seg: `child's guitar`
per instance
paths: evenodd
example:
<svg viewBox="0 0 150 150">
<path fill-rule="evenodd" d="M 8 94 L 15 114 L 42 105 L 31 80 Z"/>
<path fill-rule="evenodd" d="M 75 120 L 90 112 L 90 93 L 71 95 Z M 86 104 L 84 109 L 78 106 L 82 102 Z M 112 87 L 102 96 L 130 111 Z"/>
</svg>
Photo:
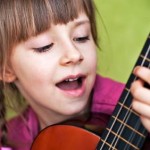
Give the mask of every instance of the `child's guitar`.
<svg viewBox="0 0 150 150">
<path fill-rule="evenodd" d="M 131 74 L 124 90 L 112 115 L 108 123 L 108 124 L 102 134 L 101 138 L 95 134 L 81 128 L 75 127 L 76 126 L 62 125 L 57 125 L 51 126 L 45 129 L 38 135 L 33 144 L 31 150 L 122 150 L 120 149 L 127 150 L 137 150 L 142 149 L 142 147 L 144 143 L 147 136 L 147 132 L 146 130 L 141 123 L 139 116 L 131 107 L 132 99 L 133 98 L 130 92 L 130 87 L 132 82 L 138 78 L 132 74 Z M 150 66 L 150 36 L 149 36 L 135 65 L 136 66 L 144 66 L 149 68 Z"/>
</svg>

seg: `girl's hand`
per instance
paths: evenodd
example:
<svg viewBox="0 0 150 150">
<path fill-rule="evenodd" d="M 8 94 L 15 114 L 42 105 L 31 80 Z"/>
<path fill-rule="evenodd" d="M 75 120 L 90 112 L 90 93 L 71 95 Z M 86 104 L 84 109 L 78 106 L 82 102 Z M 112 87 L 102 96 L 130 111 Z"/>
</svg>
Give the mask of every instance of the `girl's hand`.
<svg viewBox="0 0 150 150">
<path fill-rule="evenodd" d="M 132 106 L 135 111 L 140 114 L 140 117 L 142 122 L 146 129 L 150 132 L 150 89 L 149 89 L 145 87 L 144 88 L 144 84 L 145 82 L 150 85 L 150 69 L 143 67 L 139 67 L 139 66 L 135 68 L 133 73 L 139 78 L 139 79 L 132 83 L 131 88 L 131 92 L 133 96 L 133 101 Z"/>
</svg>

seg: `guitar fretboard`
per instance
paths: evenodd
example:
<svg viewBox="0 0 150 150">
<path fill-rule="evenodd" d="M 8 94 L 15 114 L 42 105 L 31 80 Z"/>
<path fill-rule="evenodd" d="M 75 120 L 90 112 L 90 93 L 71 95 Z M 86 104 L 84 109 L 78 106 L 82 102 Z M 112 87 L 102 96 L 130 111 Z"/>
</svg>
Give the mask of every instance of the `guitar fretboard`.
<svg viewBox="0 0 150 150">
<path fill-rule="evenodd" d="M 128 80 L 116 107 L 106 128 L 103 133 L 101 137 L 101 139 L 97 147 L 97 150 L 121 150 L 119 149 L 128 150 L 137 150 L 141 149 L 144 143 L 147 133 L 146 129 L 143 126 L 141 122 L 138 114 L 133 110 L 131 106 L 133 97 L 132 96 L 130 92 L 130 87 L 132 82 L 138 79 L 137 78 L 134 74 L 131 74 L 131 75 Z M 139 57 L 134 67 L 139 66 L 144 66 L 150 68 L 150 34 L 147 39 Z"/>
</svg>

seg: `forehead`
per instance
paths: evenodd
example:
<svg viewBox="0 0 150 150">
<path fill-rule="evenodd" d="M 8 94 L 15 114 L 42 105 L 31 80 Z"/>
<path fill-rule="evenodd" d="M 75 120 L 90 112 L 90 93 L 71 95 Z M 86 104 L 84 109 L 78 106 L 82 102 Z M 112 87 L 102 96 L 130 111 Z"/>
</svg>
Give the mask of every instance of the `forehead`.
<svg viewBox="0 0 150 150">
<path fill-rule="evenodd" d="M 51 29 L 53 27 L 62 25 L 63 26 L 69 26 L 74 27 L 79 26 L 83 24 L 90 24 L 90 21 L 87 15 L 83 12 L 81 13 L 79 13 L 77 18 L 76 18 L 73 20 L 71 20 L 66 23 L 60 23 L 56 24 L 52 23 L 51 25 Z"/>
</svg>

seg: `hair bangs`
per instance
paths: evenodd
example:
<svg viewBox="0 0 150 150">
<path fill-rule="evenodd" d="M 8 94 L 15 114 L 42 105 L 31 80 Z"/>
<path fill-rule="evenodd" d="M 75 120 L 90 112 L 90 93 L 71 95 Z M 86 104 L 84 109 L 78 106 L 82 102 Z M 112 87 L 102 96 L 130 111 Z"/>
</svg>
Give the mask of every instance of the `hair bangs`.
<svg viewBox="0 0 150 150">
<path fill-rule="evenodd" d="M 6 4 L 4 12 L 5 19 L 4 22 L 7 35 L 8 34 L 7 38 L 11 37 L 10 38 L 10 40 L 14 39 L 17 42 L 23 41 L 27 39 L 32 36 L 35 36 L 45 31 L 50 28 L 51 24 L 65 24 L 77 18 L 80 12 L 85 12 L 89 18 L 90 16 L 90 8 L 87 8 L 91 5 L 89 5 L 90 1 L 88 0 L 61 0 L 61 3 L 60 0 L 8 0 L 2 4 Z"/>
<path fill-rule="evenodd" d="M 77 18 L 80 12 L 84 11 L 83 2 L 84 1 L 78 0 L 61 0 L 61 3 L 60 0 L 49 0 L 52 11 L 53 15 L 52 13 L 52 20 L 54 24 L 65 24 Z"/>
<path fill-rule="evenodd" d="M 8 49 L 12 49 L 13 46 L 22 41 L 24 41 L 33 36 L 35 36 L 49 29 L 52 23 L 53 24 L 65 24 L 77 18 L 79 14 L 83 12 L 86 13 L 91 23 L 91 29 L 94 36 L 96 32 L 94 31 L 96 28 L 92 26 L 95 25 L 94 14 L 91 10 L 93 10 L 93 8 L 91 0 L 38 0 L 6 0 L 8 1 L 3 1 L 3 3 L 2 4 L 0 0 L 1 16 L 1 25 L 3 25 L 4 30 L 3 39 L 4 43 L 5 42 L 8 47 Z"/>
</svg>

